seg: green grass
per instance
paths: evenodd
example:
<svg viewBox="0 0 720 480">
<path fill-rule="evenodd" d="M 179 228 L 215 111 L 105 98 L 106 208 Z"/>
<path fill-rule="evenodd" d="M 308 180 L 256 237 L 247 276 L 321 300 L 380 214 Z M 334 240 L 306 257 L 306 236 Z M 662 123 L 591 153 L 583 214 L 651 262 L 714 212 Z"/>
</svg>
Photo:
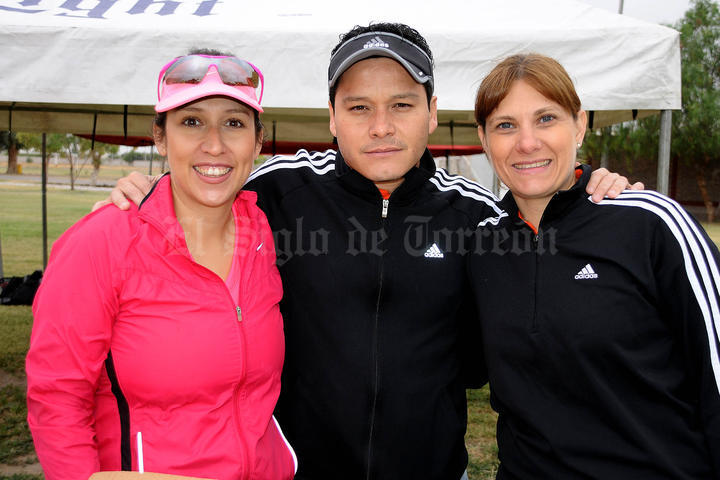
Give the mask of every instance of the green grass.
<svg viewBox="0 0 720 480">
<path fill-rule="evenodd" d="M 25 187 L 8 185 L 0 182 L 0 238 L 4 271 L 4 276 L 23 276 L 43 268 L 41 191 L 39 187 Z M 70 226 L 89 212 L 94 203 L 109 196 L 107 191 L 89 191 L 77 190 L 73 191 L 47 187 L 48 253 L 53 242 Z"/>
<path fill-rule="evenodd" d="M 32 326 L 32 314 L 30 306 L 13 306 L 5 305 L 0 307 L 0 370 L 10 374 L 21 379 L 25 378 L 24 367 L 24 359 L 27 352 Z"/>
<path fill-rule="evenodd" d="M 708 235 L 712 241 L 716 243 L 720 249 L 720 223 L 716 223 L 710 224 L 706 223 L 702 223 L 702 225 L 705 229 L 707 231 Z"/>
<path fill-rule="evenodd" d="M 22 458 L 34 452 L 33 442 L 26 423 L 27 410 L 25 399 L 25 388 L 14 385 L 10 385 L 0 388 L 0 463 L 9 464 L 16 464 L 21 463 L 18 458 Z"/>
<path fill-rule="evenodd" d="M 23 276 L 43 267 L 41 211 L 41 195 L 39 187 L 14 187 L 0 182 L 0 238 L 5 276 Z M 0 463 L 14 465 L 35 461 L 32 439 L 26 423 L 25 387 L 12 384 L 0 388 Z M 0 369 L 22 383 L 25 377 L 24 360 L 27 351 L 32 323 L 31 306 L 8 306 L 0 306 Z M 71 191 L 49 187 L 47 194 L 48 216 L 48 248 L 73 223 L 89 212 L 95 202 L 106 197 L 109 192 L 99 191 Z M 0 473 L 0 480 L 42 480 L 42 476 L 19 474 L 4 476 Z"/>
<path fill-rule="evenodd" d="M 0 387 L 0 464 L 19 465 L 25 463 L 34 463 L 36 459 L 31 435 L 26 423 L 27 411 L 25 396 L 24 377 L 24 359 L 27 352 L 32 324 L 31 306 L 0 306 L 0 369 L 16 378 L 19 382 Z M 23 475 L 4 476 L 0 473 L 0 480 L 41 480 L 43 476 Z"/>
<path fill-rule="evenodd" d="M 487 385 L 479 390 L 468 390 L 468 429 L 465 438 L 469 456 L 468 475 L 472 480 L 489 480 L 494 479 L 498 469 L 497 448 L 495 433 L 497 414 L 490 408 L 489 399 L 489 389 Z"/>
</svg>

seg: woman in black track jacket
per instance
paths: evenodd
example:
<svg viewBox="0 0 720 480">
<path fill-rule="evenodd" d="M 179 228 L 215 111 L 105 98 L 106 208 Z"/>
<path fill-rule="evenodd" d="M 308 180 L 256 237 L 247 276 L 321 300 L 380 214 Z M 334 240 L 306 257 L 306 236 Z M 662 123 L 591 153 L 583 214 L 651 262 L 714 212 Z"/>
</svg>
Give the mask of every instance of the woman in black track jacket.
<svg viewBox="0 0 720 480">
<path fill-rule="evenodd" d="M 475 103 L 480 139 L 499 177 L 511 190 L 499 204 L 506 214 L 481 220 L 469 266 L 480 316 L 494 409 L 499 413 L 497 434 L 500 460 L 499 479 L 720 479 L 720 332 L 718 250 L 700 226 L 673 200 L 651 191 L 625 192 L 616 199 L 593 203 L 584 191 L 590 171 L 587 167 L 575 169 L 575 157 L 585 131 L 586 117 L 569 76 L 558 62 L 538 54 L 512 56 L 498 65 L 481 84 Z"/>
</svg>

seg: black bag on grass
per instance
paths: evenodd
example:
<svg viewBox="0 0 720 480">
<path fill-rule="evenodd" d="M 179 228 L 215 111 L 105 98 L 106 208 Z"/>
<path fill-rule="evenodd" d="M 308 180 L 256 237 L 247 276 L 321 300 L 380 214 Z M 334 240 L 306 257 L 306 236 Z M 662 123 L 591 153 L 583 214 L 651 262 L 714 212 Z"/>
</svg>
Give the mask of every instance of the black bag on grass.
<svg viewBox="0 0 720 480">
<path fill-rule="evenodd" d="M 6 277 L 0 278 L 0 304 L 5 305 L 32 305 L 33 300 L 42 278 L 42 270 L 36 270 L 31 274 L 24 277 Z"/>
</svg>

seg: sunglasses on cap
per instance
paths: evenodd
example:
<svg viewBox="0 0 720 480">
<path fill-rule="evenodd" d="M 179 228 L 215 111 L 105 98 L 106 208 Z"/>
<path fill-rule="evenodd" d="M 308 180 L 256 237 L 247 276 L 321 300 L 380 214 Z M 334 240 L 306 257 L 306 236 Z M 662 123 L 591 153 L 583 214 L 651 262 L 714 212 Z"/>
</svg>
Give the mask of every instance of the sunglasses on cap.
<svg viewBox="0 0 720 480">
<path fill-rule="evenodd" d="M 233 56 L 222 56 L 198 54 L 193 54 L 176 58 L 164 66 L 159 75 L 157 88 L 158 92 L 158 103 L 155 108 L 158 112 L 166 111 L 206 96 L 217 95 L 229 96 L 249 105 L 256 110 L 262 112 L 260 105 L 264 91 L 264 78 L 260 70 L 251 63 Z M 260 94 L 259 99 L 255 92 L 260 86 Z"/>
</svg>

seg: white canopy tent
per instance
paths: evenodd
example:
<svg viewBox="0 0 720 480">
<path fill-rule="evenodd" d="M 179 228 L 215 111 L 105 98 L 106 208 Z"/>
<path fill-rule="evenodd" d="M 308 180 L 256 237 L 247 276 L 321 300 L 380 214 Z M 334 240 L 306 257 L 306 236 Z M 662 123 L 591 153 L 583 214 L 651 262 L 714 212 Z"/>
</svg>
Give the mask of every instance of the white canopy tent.
<svg viewBox="0 0 720 480">
<path fill-rule="evenodd" d="M 338 35 L 355 25 L 377 21 L 401 21 L 418 29 L 428 40 L 436 60 L 436 88 L 441 126 L 430 140 L 434 144 L 474 145 L 478 143 L 472 114 L 474 93 L 481 79 L 498 60 L 512 53 L 534 51 L 553 56 L 563 63 L 575 81 L 585 109 L 592 112 L 593 128 L 680 107 L 680 71 L 679 34 L 672 29 L 611 13 L 571 0 L 509 0 L 501 3 L 484 0 L 447 0 L 443 2 L 422 2 L 366 0 L 339 5 L 337 1 L 322 0 L 251 2 L 207 0 L 0 0 L 0 43 L 5 48 L 0 58 L 0 128 L 18 131 L 124 135 L 149 135 L 157 74 L 163 63 L 193 47 L 219 48 L 249 59 L 263 70 L 267 81 L 264 122 L 277 141 L 326 142 L 332 140 L 327 127 L 327 67 L 330 49 L 338 42 Z"/>
<path fill-rule="evenodd" d="M 429 143 L 449 147 L 478 144 L 473 113 L 474 93 L 481 80 L 498 61 L 510 54 L 534 51 L 558 58 L 574 79 L 585 109 L 589 111 L 593 128 L 663 111 L 658 190 L 668 192 L 670 111 L 681 107 L 679 34 L 672 29 L 617 15 L 571 0 L 507 0 L 501 3 L 487 0 L 447 0 L 439 2 L 368 0 L 340 4 L 337 0 L 269 1 L 169 0 L 0 0 L 0 130 L 130 136 L 149 136 L 155 98 L 156 75 L 164 63 L 196 46 L 229 51 L 258 65 L 267 78 L 263 119 L 274 145 L 284 142 L 303 145 L 330 142 L 327 108 L 327 68 L 330 52 L 341 34 L 355 25 L 381 21 L 399 21 L 413 26 L 425 36 L 433 50 L 440 125 Z M 44 227 L 44 252 L 47 260 L 47 241 Z M 46 203 L 43 195 L 43 220 L 46 215 Z"/>
</svg>

